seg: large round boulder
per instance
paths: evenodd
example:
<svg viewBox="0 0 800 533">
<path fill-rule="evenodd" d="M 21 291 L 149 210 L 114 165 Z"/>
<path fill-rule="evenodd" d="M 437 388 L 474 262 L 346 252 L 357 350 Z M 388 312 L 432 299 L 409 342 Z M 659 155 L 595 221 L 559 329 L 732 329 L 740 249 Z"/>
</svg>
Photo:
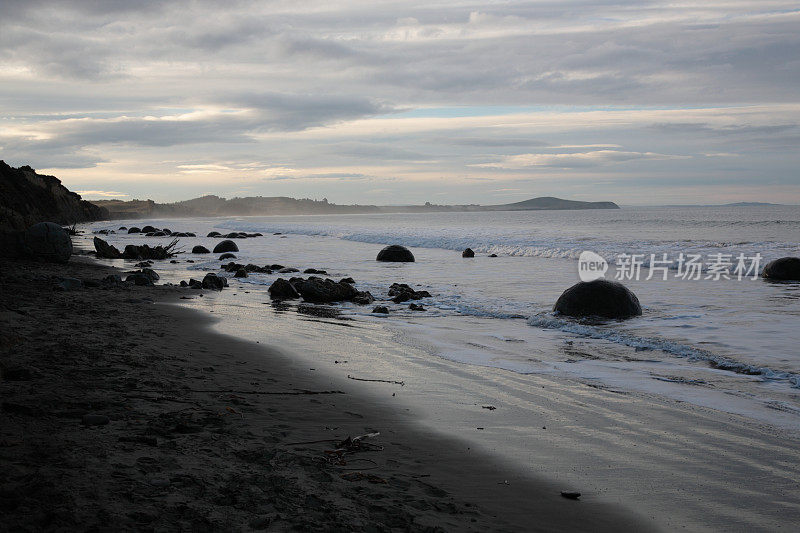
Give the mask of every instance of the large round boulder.
<svg viewBox="0 0 800 533">
<path fill-rule="evenodd" d="M 772 280 L 793 280 L 800 281 L 800 258 L 796 257 L 783 257 L 770 262 L 763 268 L 762 277 Z"/>
<path fill-rule="evenodd" d="M 237 244 L 231 240 L 223 240 L 214 247 L 213 253 L 236 252 L 240 251 L 239 250 Z"/>
<path fill-rule="evenodd" d="M 206 254 L 211 252 L 205 247 L 200 245 L 199 245 L 192 247 L 192 252 L 190 253 L 197 254 Z"/>
<path fill-rule="evenodd" d="M 470 248 L 466 248 L 462 253 L 462 257 L 465 258 L 474 258 L 475 254 L 473 250 Z"/>
<path fill-rule="evenodd" d="M 140 229 L 142 233 L 153 233 L 159 230 L 153 226 L 149 225 L 147 225 Z"/>
<path fill-rule="evenodd" d="M 576 317 L 597 316 L 607 318 L 626 318 L 641 315 L 642 311 L 638 298 L 622 284 L 604 279 L 598 279 L 588 282 L 580 282 L 564 291 L 555 303 L 554 311 L 567 316 Z"/>
<path fill-rule="evenodd" d="M 376 260 L 384 262 L 413 262 L 416 260 L 410 250 L 400 245 L 391 245 L 382 249 L 377 256 Z"/>
<path fill-rule="evenodd" d="M 128 234 L 140 233 L 141 231 L 141 229 L 137 227 L 132 227 L 128 229 Z"/>
<path fill-rule="evenodd" d="M 72 254 L 73 248 L 69 234 L 59 225 L 51 222 L 41 222 L 30 227 L 23 233 L 21 241 L 23 251 L 29 256 L 37 260 L 60 263 L 66 263 Z"/>
</svg>

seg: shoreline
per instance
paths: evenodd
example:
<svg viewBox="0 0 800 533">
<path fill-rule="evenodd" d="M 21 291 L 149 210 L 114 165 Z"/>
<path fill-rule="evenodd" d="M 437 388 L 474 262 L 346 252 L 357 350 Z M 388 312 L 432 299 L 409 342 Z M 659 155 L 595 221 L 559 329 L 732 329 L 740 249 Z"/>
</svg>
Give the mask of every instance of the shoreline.
<svg viewBox="0 0 800 533">
<path fill-rule="evenodd" d="M 7 334 L 0 353 L 4 374 L 0 456 L 9 473 L 0 486 L 5 522 L 11 529 L 106 528 L 177 529 L 197 526 L 211 530 L 284 529 L 303 527 L 349 530 L 404 528 L 410 530 L 440 527 L 444 530 L 647 530 L 645 523 L 621 509 L 589 501 L 574 502 L 561 497 L 554 483 L 524 476 L 496 458 L 470 449 L 464 442 L 421 432 L 407 415 L 368 404 L 356 383 L 333 389 L 328 378 L 302 371 L 299 364 L 265 346 L 213 332 L 211 315 L 173 305 L 186 292 L 172 287 L 83 288 L 75 291 L 52 292 L 53 276 L 100 278 L 116 270 L 80 256 L 64 266 L 2 260 L 2 323 Z M 338 452 L 347 464 L 326 452 L 345 438 L 374 432 L 381 434 Z M 497 478 L 514 483 L 512 492 Z"/>
</svg>

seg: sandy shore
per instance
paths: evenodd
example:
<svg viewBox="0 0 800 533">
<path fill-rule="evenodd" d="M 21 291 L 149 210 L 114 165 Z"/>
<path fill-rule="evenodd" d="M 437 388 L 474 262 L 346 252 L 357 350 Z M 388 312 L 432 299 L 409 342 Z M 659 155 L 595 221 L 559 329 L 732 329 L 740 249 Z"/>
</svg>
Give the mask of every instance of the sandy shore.
<svg viewBox="0 0 800 533">
<path fill-rule="evenodd" d="M 189 292 L 171 287 L 101 287 L 54 291 L 58 278 L 100 279 L 114 271 L 77 256 L 66 267 L 0 260 L 0 465 L 4 474 L 0 480 L 0 531 L 72 530 L 235 531 L 243 530 L 424 531 L 609 531 L 653 529 L 651 525 L 617 508 L 593 502 L 568 500 L 560 496 L 561 486 L 531 477 L 455 439 L 445 439 L 420 430 L 404 413 L 374 406 L 355 381 L 341 388 L 261 345 L 211 332 L 209 315 L 171 305 Z M 346 438 L 378 433 L 354 442 Z M 514 490 L 499 480 L 511 480 Z"/>
</svg>

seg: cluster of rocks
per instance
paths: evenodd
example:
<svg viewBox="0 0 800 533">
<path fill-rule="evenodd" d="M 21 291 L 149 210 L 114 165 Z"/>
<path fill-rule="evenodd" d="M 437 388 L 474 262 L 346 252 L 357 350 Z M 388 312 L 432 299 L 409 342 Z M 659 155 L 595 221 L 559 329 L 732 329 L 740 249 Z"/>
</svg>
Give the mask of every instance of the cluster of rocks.
<svg viewBox="0 0 800 533">
<path fill-rule="evenodd" d="M 235 274 L 235 277 L 244 278 L 250 273 L 259 273 L 268 274 L 279 273 L 284 274 L 301 272 L 299 269 L 292 267 L 286 267 L 280 264 L 276 264 L 260 266 L 251 263 L 245 265 L 234 262 L 229 263 L 221 265 L 221 269 L 227 272 Z M 306 274 L 327 275 L 327 271 L 312 268 L 308 268 L 302 272 Z M 219 260 L 226 258 L 224 254 Z M 233 254 L 225 254 L 231 256 Z"/>
<path fill-rule="evenodd" d="M 167 236 L 180 237 L 196 237 L 196 234 L 192 232 L 173 232 L 167 228 L 159 229 L 149 225 L 142 228 L 136 227 L 132 227 L 128 228 L 124 226 L 120 227 L 119 230 L 124 232 L 126 229 L 128 234 L 136 234 L 140 233 L 147 237 L 163 237 Z"/>
<path fill-rule="evenodd" d="M 310 276 L 307 278 L 293 277 L 288 280 L 281 278 L 277 279 L 268 289 L 271 299 L 276 300 L 283 300 L 296 299 L 301 297 L 306 301 L 312 303 L 331 303 L 348 301 L 361 305 L 368 305 L 376 300 L 369 291 L 358 291 L 353 284 L 343 280 L 337 282 L 328 278 L 324 279 L 316 276 Z"/>
<path fill-rule="evenodd" d="M 101 288 L 105 289 L 124 286 L 126 285 L 153 286 L 155 281 L 159 279 L 158 274 L 148 268 L 129 273 L 123 281 L 122 276 L 115 274 L 108 275 L 101 279 L 58 278 L 54 286 L 54 290 L 59 291 L 70 291 L 85 288 Z"/>
<path fill-rule="evenodd" d="M 180 281 L 180 287 L 188 287 L 194 289 L 204 289 L 221 291 L 223 288 L 228 286 L 228 280 L 223 276 L 219 276 L 214 273 L 207 273 L 202 280 L 191 279 L 188 281 Z"/>
<path fill-rule="evenodd" d="M 389 287 L 388 295 L 394 303 L 401 303 L 412 300 L 418 300 L 431 296 L 428 291 L 417 291 L 408 285 L 401 283 L 394 283 Z"/>
<path fill-rule="evenodd" d="M 257 237 L 264 236 L 260 233 L 232 232 L 227 234 L 222 234 L 216 231 L 212 231 L 207 234 L 207 237 L 211 238 L 216 237 L 223 237 L 227 239 L 232 239 L 236 238 L 240 239 Z"/>
<path fill-rule="evenodd" d="M 126 245 L 122 253 L 114 246 L 109 244 L 98 236 L 93 239 L 97 257 L 111 259 L 148 260 L 161 260 L 166 259 L 175 255 L 174 249 L 175 243 L 165 246 L 160 245 L 153 247 L 146 245 Z"/>
<path fill-rule="evenodd" d="M 155 271 L 148 267 L 144 267 L 139 270 L 130 273 L 125 280 L 127 282 L 131 282 L 138 286 L 150 286 L 154 285 L 154 282 L 159 280 L 160 276 Z"/>
</svg>

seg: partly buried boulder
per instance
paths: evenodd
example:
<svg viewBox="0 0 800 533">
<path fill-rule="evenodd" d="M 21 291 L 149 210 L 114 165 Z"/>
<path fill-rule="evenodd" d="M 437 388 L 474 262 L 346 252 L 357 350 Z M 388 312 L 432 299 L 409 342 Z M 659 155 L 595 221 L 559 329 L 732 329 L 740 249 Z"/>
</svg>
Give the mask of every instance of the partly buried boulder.
<svg viewBox="0 0 800 533">
<path fill-rule="evenodd" d="M 47 262 L 66 263 L 72 254 L 73 248 L 69 234 L 60 225 L 50 222 L 42 222 L 30 226 L 21 236 L 21 244 L 23 252 L 34 259 Z"/>
<path fill-rule="evenodd" d="M 764 268 L 762 274 L 762 278 L 773 280 L 800 281 L 800 258 L 796 257 L 783 257 L 770 262 Z"/>
<path fill-rule="evenodd" d="M 214 247 L 213 253 L 234 252 L 238 252 L 239 250 L 237 244 L 231 240 L 223 240 Z"/>
<path fill-rule="evenodd" d="M 301 280 L 294 284 L 295 288 L 306 301 L 316 303 L 330 303 L 351 300 L 358 295 L 358 291 L 350 284 L 336 282 L 330 279 L 324 279 L 312 276 L 307 279 Z"/>
<path fill-rule="evenodd" d="M 465 258 L 474 258 L 475 254 L 473 250 L 470 248 L 466 248 L 462 253 L 462 257 Z"/>
<path fill-rule="evenodd" d="M 147 225 L 140 229 L 142 233 L 153 233 L 159 231 L 158 229 L 153 226 L 149 225 Z"/>
<path fill-rule="evenodd" d="M 100 258 L 117 259 L 122 258 L 122 253 L 114 246 L 109 244 L 104 240 L 97 237 L 93 239 L 96 252 L 96 257 Z"/>
<path fill-rule="evenodd" d="M 413 262 L 416 260 L 410 250 L 400 245 L 391 245 L 382 249 L 377 256 L 376 260 L 386 262 Z"/>
<path fill-rule="evenodd" d="M 598 279 L 588 282 L 580 282 L 564 291 L 555 303 L 554 311 L 567 316 L 576 317 L 597 316 L 607 318 L 626 318 L 641 315 L 642 311 L 638 298 L 621 283 Z"/>
<path fill-rule="evenodd" d="M 236 257 L 234 254 L 230 253 L 223 253 L 219 258 L 220 261 L 227 259 L 236 259 Z"/>
<path fill-rule="evenodd" d="M 141 231 L 141 229 L 137 227 L 130 227 L 128 230 L 128 234 L 140 233 Z"/>
<path fill-rule="evenodd" d="M 212 231 L 207 234 L 207 237 L 211 238 L 215 237 L 219 237 L 222 235 L 218 232 L 216 231 Z"/>
<path fill-rule="evenodd" d="M 300 295 L 290 282 L 282 278 L 278 278 L 269 288 L 268 291 L 271 299 L 278 300 L 297 299 Z"/>
<path fill-rule="evenodd" d="M 205 247 L 200 245 L 199 245 L 192 247 L 192 252 L 190 253 L 197 254 L 206 254 L 211 252 Z"/>
</svg>

